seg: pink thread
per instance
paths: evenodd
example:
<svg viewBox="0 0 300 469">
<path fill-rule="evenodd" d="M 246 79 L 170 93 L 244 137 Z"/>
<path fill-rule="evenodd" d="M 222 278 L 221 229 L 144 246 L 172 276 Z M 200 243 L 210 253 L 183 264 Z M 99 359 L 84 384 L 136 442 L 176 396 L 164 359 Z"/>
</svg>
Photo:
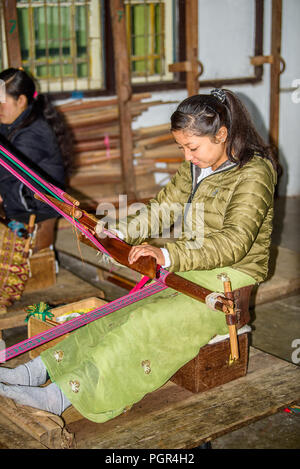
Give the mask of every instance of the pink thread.
<svg viewBox="0 0 300 469">
<path fill-rule="evenodd" d="M 93 242 L 97 248 L 103 252 L 108 253 L 103 247 L 91 234 L 88 230 L 87 230 L 79 223 L 71 217 L 66 214 L 58 207 L 48 199 L 46 197 L 43 193 L 38 190 L 31 184 L 0 158 L 0 164 L 8 170 L 12 174 L 30 189 L 35 193 L 39 195 L 42 199 L 44 201 L 60 214 L 74 225 L 89 239 Z M 20 165 L 25 168 L 40 181 L 43 181 L 45 186 L 50 186 L 39 177 L 32 171 L 23 164 Z M 13 159 L 17 160 L 20 163 L 15 156 Z M 0 149 L 4 149 L 3 148 L 0 144 Z M 52 188 L 56 186 L 51 185 Z M 59 189 L 57 187 L 58 191 L 59 193 Z"/>
<path fill-rule="evenodd" d="M 149 278 L 145 275 L 132 290 L 126 295 L 120 299 L 124 304 L 115 309 L 109 307 L 109 313 L 106 309 L 106 305 L 83 315 L 83 317 L 75 318 L 65 325 L 57 326 L 55 328 L 40 334 L 1 351 L 0 352 L 0 362 L 5 361 L 7 352 L 11 352 L 8 359 L 10 359 L 48 341 L 60 336 L 64 334 L 67 327 L 73 330 L 96 319 L 92 313 L 101 309 L 105 311 L 104 315 L 108 314 L 113 311 L 140 300 L 167 288 L 165 280 L 169 272 L 158 265 L 157 272 L 157 277 L 154 282 L 142 289 Z M 39 195 L 45 202 L 81 231 L 99 250 L 109 255 L 108 251 L 99 243 L 97 239 L 77 221 L 65 213 L 53 203 L 42 193 L 31 184 L 0 158 L 0 164 L 35 193 Z M 58 195 L 63 193 L 60 189 L 44 180 L 37 175 L 25 165 L 0 145 L 0 149 L 7 155 L 8 155 L 29 173 Z M 111 237 L 116 239 L 116 236 L 105 230 L 106 234 Z M 39 343 L 35 343 L 35 338 L 39 338 L 43 339 Z M 116 300 L 110 303 L 112 307 L 118 301 Z M 65 199 L 68 204 L 73 205 Z M 25 345 L 25 349 L 21 348 Z"/>
<path fill-rule="evenodd" d="M 99 243 L 89 231 L 84 228 L 81 224 L 71 217 L 63 212 L 63 211 L 48 199 L 46 197 L 43 193 L 38 190 L 6 163 L 0 158 L 0 164 L 35 193 L 39 195 L 42 199 L 56 211 L 69 221 L 74 225 L 88 237 L 99 250 L 109 255 L 108 251 Z M 10 157 L 29 173 L 38 180 L 46 187 L 67 203 L 67 204 L 72 205 L 70 201 L 64 198 L 63 191 L 54 185 L 46 181 L 40 177 L 17 158 L 8 151 L 0 144 L 0 150 Z M 169 272 L 158 265 L 157 278 L 158 281 L 164 283 L 165 279 Z M 120 242 L 124 242 L 115 235 L 107 230 L 103 230 L 104 233 L 111 238 L 119 239 Z M 146 280 L 147 277 L 144 277 L 145 284 L 149 279 Z M 138 283 L 142 285 L 143 279 Z"/>
<path fill-rule="evenodd" d="M 59 197 L 64 200 L 64 202 L 70 205 L 72 205 L 72 204 L 69 200 L 64 197 L 64 191 L 53 185 L 53 184 L 49 183 L 43 179 L 28 167 L 12 154 L 1 145 L 0 146 L 0 150 L 12 159 L 20 166 L 29 173 L 36 179 L 53 192 Z M 16 172 L 14 173 L 11 171 L 18 179 L 18 173 Z"/>
<path fill-rule="evenodd" d="M 133 293 L 138 290 L 144 287 L 144 286 L 150 279 L 149 277 L 145 276 L 133 287 L 133 289 L 128 293 Z"/>
<path fill-rule="evenodd" d="M 120 298 L 119 298 L 97 308 L 65 323 L 43 332 L 0 351 L 0 363 L 2 363 L 13 358 L 42 344 L 61 336 L 62 335 L 85 325 L 111 313 L 117 310 L 132 304 L 161 291 L 167 288 L 166 285 L 155 282 L 150 285 L 145 287 L 141 292 L 137 292 L 133 295 L 129 293 Z"/>
<path fill-rule="evenodd" d="M 109 135 L 105 135 L 104 142 L 104 143 L 106 147 L 106 154 L 107 158 L 110 158 L 110 142 Z"/>
<path fill-rule="evenodd" d="M 37 91 L 35 91 L 33 95 L 33 98 L 36 99 L 38 95 Z"/>
</svg>

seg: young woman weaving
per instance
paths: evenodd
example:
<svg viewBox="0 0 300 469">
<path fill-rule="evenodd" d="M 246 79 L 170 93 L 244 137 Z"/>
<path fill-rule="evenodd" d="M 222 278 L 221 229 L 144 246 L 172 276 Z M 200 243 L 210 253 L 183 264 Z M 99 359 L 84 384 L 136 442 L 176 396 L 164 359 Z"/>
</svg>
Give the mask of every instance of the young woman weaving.
<svg viewBox="0 0 300 469">
<path fill-rule="evenodd" d="M 273 212 L 273 197 L 276 180 L 276 162 L 271 152 L 257 133 L 243 105 L 231 91 L 215 90 L 209 95 L 190 96 L 180 104 L 171 118 L 171 130 L 175 140 L 184 152 L 185 160 L 174 177 L 140 213 L 118 223 L 117 230 L 128 243 L 133 244 L 129 257 L 131 262 L 141 256 L 150 255 L 161 265 L 185 278 L 213 291 L 222 291 L 222 282 L 217 276 L 222 272 L 228 273 L 233 289 L 263 281 L 267 275 Z M 96 422 L 103 422 L 122 413 L 146 394 L 160 387 L 180 368 L 197 354 L 200 348 L 216 335 L 228 333 L 224 313 L 210 309 L 204 304 L 169 288 L 133 305 L 125 307 L 78 330 L 58 345 L 42 353 L 40 357 L 15 369 L 0 368 L 0 394 L 14 399 L 19 402 L 60 414 L 71 403 L 85 417 Z M 182 232 L 179 238 L 167 243 L 161 248 L 143 243 L 153 235 L 157 236 L 170 224 L 176 224 L 180 216 L 186 220 L 199 206 L 204 208 L 204 217 L 191 216 L 187 231 Z M 39 388 L 49 373 L 52 383 L 44 388 Z M 103 225 L 99 222 L 99 234 Z"/>
</svg>

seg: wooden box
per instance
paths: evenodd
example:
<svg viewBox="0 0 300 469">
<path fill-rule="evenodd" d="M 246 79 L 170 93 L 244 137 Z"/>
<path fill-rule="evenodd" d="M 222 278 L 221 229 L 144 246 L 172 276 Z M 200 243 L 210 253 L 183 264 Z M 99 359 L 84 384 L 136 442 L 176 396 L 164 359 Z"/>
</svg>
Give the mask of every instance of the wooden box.
<svg viewBox="0 0 300 469">
<path fill-rule="evenodd" d="M 247 374 L 249 348 L 248 339 L 248 333 L 238 334 L 239 355 L 239 359 L 230 365 L 230 343 L 229 338 L 216 343 L 203 346 L 196 357 L 179 369 L 171 379 L 175 383 L 194 393 L 202 392 L 233 380 L 243 376 Z"/>
<path fill-rule="evenodd" d="M 43 289 L 48 288 L 56 283 L 56 263 L 55 254 L 53 250 L 49 249 L 45 249 L 32 255 L 29 260 L 30 264 L 31 276 L 28 280 L 25 287 L 24 292 L 28 293 L 36 291 Z"/>
<path fill-rule="evenodd" d="M 72 303 L 59 307 L 51 309 L 51 313 L 55 316 L 50 320 L 43 321 L 35 317 L 30 317 L 28 324 L 28 338 L 35 336 L 35 335 L 48 330 L 60 324 L 55 322 L 55 318 L 64 314 L 77 310 L 88 310 L 90 311 L 99 307 L 107 303 L 107 301 L 100 299 L 96 297 L 91 297 L 89 298 Z M 70 335 L 67 333 L 34 349 L 29 352 L 30 359 L 36 358 L 42 352 L 58 343 Z"/>
</svg>

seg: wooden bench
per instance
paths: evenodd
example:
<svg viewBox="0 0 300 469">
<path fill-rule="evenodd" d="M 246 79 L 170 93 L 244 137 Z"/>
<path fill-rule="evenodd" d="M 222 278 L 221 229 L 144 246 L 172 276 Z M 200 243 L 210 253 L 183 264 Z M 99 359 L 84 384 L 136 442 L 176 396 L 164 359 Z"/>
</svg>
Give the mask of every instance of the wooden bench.
<svg viewBox="0 0 300 469">
<path fill-rule="evenodd" d="M 178 449 L 195 448 L 208 441 L 212 441 L 220 436 L 275 413 L 290 405 L 300 401 L 300 367 L 250 347 L 249 367 L 247 375 L 225 384 L 201 393 L 193 393 L 169 381 L 164 386 L 152 393 L 147 395 L 129 411 L 103 424 L 91 422 L 79 416 L 72 407 L 66 410 L 61 418 L 22 406 L 17 406 L 17 413 L 14 402 L 0 397 L 0 448 L 65 448 L 74 447 L 78 449 Z"/>
</svg>

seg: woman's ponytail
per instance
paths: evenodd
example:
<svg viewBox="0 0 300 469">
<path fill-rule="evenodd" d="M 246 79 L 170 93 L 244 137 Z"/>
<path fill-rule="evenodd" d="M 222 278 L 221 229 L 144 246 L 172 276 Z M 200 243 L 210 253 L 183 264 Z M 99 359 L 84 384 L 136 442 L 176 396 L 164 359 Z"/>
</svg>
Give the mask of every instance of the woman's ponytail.
<svg viewBox="0 0 300 469">
<path fill-rule="evenodd" d="M 265 143 L 265 142 L 256 129 L 248 111 L 240 99 L 235 94 L 228 90 L 223 90 L 226 94 L 226 104 L 230 117 L 231 122 L 228 143 L 227 147 L 228 151 L 228 155 L 232 155 L 231 159 L 238 160 L 240 168 L 243 166 L 253 157 L 254 151 L 262 157 L 269 159 L 272 163 L 277 172 L 278 170 L 278 159 L 273 147 Z"/>
</svg>

